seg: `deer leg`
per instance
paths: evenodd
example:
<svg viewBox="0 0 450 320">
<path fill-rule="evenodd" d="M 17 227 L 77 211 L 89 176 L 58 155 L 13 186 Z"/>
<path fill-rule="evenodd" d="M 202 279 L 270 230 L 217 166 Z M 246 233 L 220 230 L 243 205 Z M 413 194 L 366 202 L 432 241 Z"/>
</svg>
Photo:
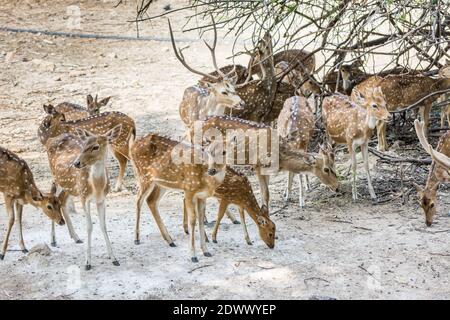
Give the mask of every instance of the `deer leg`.
<svg viewBox="0 0 450 320">
<path fill-rule="evenodd" d="M 91 243 L 93 226 L 91 217 L 90 208 L 90 204 L 89 200 L 83 199 L 82 200 L 82 206 L 85 213 L 86 223 L 87 240 L 86 243 L 86 253 L 85 257 L 86 261 L 85 266 L 85 270 L 90 270 L 91 268 Z"/>
<path fill-rule="evenodd" d="M 240 224 L 240 223 L 236 218 L 234 214 L 229 210 L 227 209 L 225 213 L 229 220 L 234 224 Z"/>
<path fill-rule="evenodd" d="M 113 151 L 115 157 L 119 163 L 119 173 L 116 184 L 114 188 L 114 191 L 117 192 L 123 189 L 123 180 L 125 173 L 126 167 L 128 160 L 125 156 L 120 153 L 116 151 Z"/>
<path fill-rule="evenodd" d="M 205 228 L 204 220 L 206 204 L 206 199 L 197 199 L 196 202 L 196 207 L 199 219 L 199 227 L 200 239 L 201 247 L 203 254 L 207 257 L 211 257 L 212 255 L 208 251 L 206 246 L 207 239 Z"/>
<path fill-rule="evenodd" d="M 3 260 L 8 246 L 9 237 L 13 226 L 15 221 L 14 204 L 14 200 L 10 196 L 4 195 L 5 203 L 6 210 L 8 215 L 8 220 L 7 229 L 4 238 L 2 246 L 2 251 L 0 254 L 0 260 Z"/>
<path fill-rule="evenodd" d="M 135 234 L 135 238 L 134 242 L 136 245 L 140 244 L 140 224 L 141 212 L 142 206 L 147 197 L 151 194 L 154 188 L 154 184 L 142 184 L 144 185 L 140 185 L 138 193 L 136 199 L 136 213 Z"/>
<path fill-rule="evenodd" d="M 188 213 L 186 209 L 186 200 L 187 199 L 183 198 L 183 228 L 185 233 L 188 234 L 189 234 L 188 221 Z"/>
<path fill-rule="evenodd" d="M 17 202 L 15 204 L 15 209 L 17 216 L 18 223 L 19 229 L 18 227 L 19 243 L 20 247 L 23 253 L 27 253 L 28 251 L 25 246 L 23 237 L 22 222 L 23 205 L 22 205 Z"/>
<path fill-rule="evenodd" d="M 268 184 L 265 176 L 261 174 L 260 170 L 257 170 L 256 173 L 260 186 L 261 191 L 263 200 L 263 205 L 264 203 L 267 207 L 268 206 L 269 200 L 269 193 Z"/>
<path fill-rule="evenodd" d="M 56 247 L 57 245 L 56 240 L 55 227 L 55 223 L 53 220 L 51 223 L 51 245 L 52 247 Z"/>
<path fill-rule="evenodd" d="M 304 186 L 302 176 L 303 175 L 299 174 L 296 176 L 298 177 L 299 189 L 299 206 L 303 209 L 305 208 L 304 193 Z"/>
<path fill-rule="evenodd" d="M 292 185 L 294 174 L 294 173 L 289 171 L 288 174 L 288 178 L 286 188 L 283 196 L 285 201 L 289 201 L 290 199 L 290 194 L 292 189 Z"/>
<path fill-rule="evenodd" d="M 370 173 L 369 163 L 368 154 L 368 146 L 369 145 L 365 144 L 361 146 L 362 156 L 363 156 L 364 166 L 366 172 L 368 184 L 368 187 L 370 195 L 373 201 L 377 201 L 377 199 L 372 183 Z"/>
<path fill-rule="evenodd" d="M 377 127 L 377 137 L 378 139 L 377 150 L 382 151 L 386 151 L 387 149 L 386 130 L 386 122 L 384 121 L 377 121 L 376 125 Z"/>
<path fill-rule="evenodd" d="M 73 201 L 73 200 L 70 196 L 66 195 L 62 202 L 63 203 L 62 210 L 62 214 L 66 223 L 69 233 L 70 237 L 78 244 L 83 243 L 75 231 L 70 217 L 70 214 L 76 214 L 75 207 Z M 56 246 L 56 238 L 54 235 L 54 227 L 52 230 L 53 234 L 51 246 Z"/>
<path fill-rule="evenodd" d="M 428 104 L 424 106 L 421 106 L 419 110 L 421 119 L 423 120 L 424 124 L 424 131 L 426 138 L 428 135 L 429 118 L 430 114 L 431 106 L 432 105 Z"/>
<path fill-rule="evenodd" d="M 176 247 L 176 246 L 168 232 L 163 222 L 159 213 L 159 209 L 158 208 L 160 199 L 161 199 L 166 192 L 164 189 L 158 188 L 157 187 L 150 195 L 147 199 L 147 204 L 149 207 L 155 221 L 157 225 L 164 240 L 168 243 L 170 247 Z"/>
<path fill-rule="evenodd" d="M 190 227 L 190 243 L 191 261 L 194 262 L 198 262 L 198 258 L 196 257 L 195 248 L 195 236 L 196 214 L 194 204 L 193 196 L 189 193 L 185 193 L 185 201 L 186 209 L 188 214 L 188 218 Z"/>
<path fill-rule="evenodd" d="M 445 125 L 445 120 L 447 115 L 446 114 L 444 110 L 445 109 L 441 109 L 440 116 L 440 126 L 442 129 Z"/>
<path fill-rule="evenodd" d="M 352 145 L 349 146 L 349 151 L 351 160 L 352 178 L 352 200 L 355 201 L 357 200 L 357 196 L 356 179 L 357 178 L 356 173 L 357 166 L 356 155 L 356 151 L 353 149 L 357 149 Z"/>
<path fill-rule="evenodd" d="M 310 189 L 309 177 L 308 174 L 304 174 L 303 176 L 305 181 L 305 191 L 309 191 Z"/>
<path fill-rule="evenodd" d="M 212 241 L 215 243 L 217 243 L 217 234 L 220 224 L 221 220 L 222 220 L 224 215 L 227 210 L 228 204 L 226 201 L 222 200 L 221 201 L 219 205 L 218 214 L 215 225 L 214 226 L 212 234 Z"/>
<path fill-rule="evenodd" d="M 97 207 L 97 211 L 99 216 L 99 220 L 100 228 L 104 238 L 107 249 L 107 250 L 109 257 L 112 261 L 113 265 L 118 266 L 120 265 L 118 261 L 114 255 L 110 240 L 107 232 L 106 223 L 105 201 L 104 199 L 101 201 L 96 203 Z"/>
<path fill-rule="evenodd" d="M 244 232 L 244 236 L 247 244 L 250 245 L 252 245 L 252 241 L 251 241 L 249 236 L 245 219 L 245 213 L 243 207 L 239 207 L 238 210 L 239 210 L 240 218 L 242 222 Z"/>
</svg>

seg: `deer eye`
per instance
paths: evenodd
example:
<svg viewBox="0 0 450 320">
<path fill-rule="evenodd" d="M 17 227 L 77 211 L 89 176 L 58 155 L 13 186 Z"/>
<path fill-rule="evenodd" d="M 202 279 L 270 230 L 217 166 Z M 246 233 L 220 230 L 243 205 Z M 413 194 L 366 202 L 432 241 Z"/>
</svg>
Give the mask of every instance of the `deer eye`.
<svg viewBox="0 0 450 320">
<path fill-rule="evenodd" d="M 48 210 L 52 210 L 54 208 L 49 204 L 48 203 L 47 208 Z"/>
<path fill-rule="evenodd" d="M 376 104 L 372 104 L 372 108 L 376 109 L 377 107 L 378 109 L 378 105 Z"/>
<path fill-rule="evenodd" d="M 330 169 L 329 168 L 325 168 L 322 170 L 326 173 L 329 173 L 330 171 Z"/>
<path fill-rule="evenodd" d="M 92 151 L 98 151 L 99 150 L 99 146 L 97 145 L 92 147 Z"/>
<path fill-rule="evenodd" d="M 431 203 L 430 206 L 430 208 L 433 208 L 434 207 L 434 203 Z"/>
<path fill-rule="evenodd" d="M 228 95 L 228 92 L 227 91 L 223 91 L 222 94 L 224 95 Z"/>
</svg>

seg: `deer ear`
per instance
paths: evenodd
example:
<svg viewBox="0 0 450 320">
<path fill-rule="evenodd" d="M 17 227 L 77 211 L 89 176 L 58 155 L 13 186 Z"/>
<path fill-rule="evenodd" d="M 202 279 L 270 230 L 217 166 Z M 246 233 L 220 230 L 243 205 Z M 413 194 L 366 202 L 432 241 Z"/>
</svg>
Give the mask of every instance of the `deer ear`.
<svg viewBox="0 0 450 320">
<path fill-rule="evenodd" d="M 52 195 L 56 195 L 57 189 L 56 183 L 54 182 L 53 181 L 50 192 Z"/>
<path fill-rule="evenodd" d="M 122 129 L 122 125 L 120 124 L 118 125 L 106 133 L 105 135 L 109 143 L 117 139 L 120 135 Z"/>
<path fill-rule="evenodd" d="M 262 205 L 260 209 L 260 214 L 263 215 L 268 215 L 268 207 L 266 205 Z"/>
<path fill-rule="evenodd" d="M 108 97 L 103 99 L 98 102 L 98 106 L 106 106 L 108 103 L 111 97 L 111 96 Z"/>
<path fill-rule="evenodd" d="M 89 94 L 87 96 L 87 104 L 89 107 L 92 103 L 93 105 L 94 100 L 92 96 Z"/>
<path fill-rule="evenodd" d="M 423 192 L 423 188 L 417 184 L 418 183 L 413 182 L 413 185 L 418 193 L 422 193 Z"/>
<path fill-rule="evenodd" d="M 90 132 L 84 129 L 78 128 L 75 129 L 77 134 L 83 141 L 87 139 L 89 137 L 93 136 Z"/>
<path fill-rule="evenodd" d="M 359 91 L 354 89 L 353 92 L 354 92 L 354 96 L 355 96 L 358 102 L 364 102 L 365 100 L 365 96 Z"/>
<path fill-rule="evenodd" d="M 45 112 L 50 115 L 56 114 L 56 109 L 51 104 L 47 105 L 44 104 L 43 107 Z"/>
</svg>

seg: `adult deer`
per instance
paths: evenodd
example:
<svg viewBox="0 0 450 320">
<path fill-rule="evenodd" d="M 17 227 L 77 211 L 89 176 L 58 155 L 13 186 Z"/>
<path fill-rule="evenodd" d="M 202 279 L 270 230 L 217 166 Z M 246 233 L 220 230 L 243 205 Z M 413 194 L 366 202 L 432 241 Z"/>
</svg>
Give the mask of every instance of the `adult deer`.
<svg viewBox="0 0 450 320">
<path fill-rule="evenodd" d="M 201 127 L 203 140 L 207 143 L 214 136 L 221 135 L 222 140 L 227 148 L 227 159 L 230 159 L 234 165 L 251 165 L 254 169 L 258 178 L 263 197 L 263 203 L 268 207 L 269 199 L 269 175 L 277 173 L 281 171 L 288 171 L 296 173 L 311 173 L 317 176 L 321 182 L 325 184 L 334 190 L 337 190 L 337 178 L 333 170 L 329 167 L 325 168 L 330 162 L 324 161 L 321 154 L 307 153 L 296 149 L 281 141 L 278 145 L 278 151 L 274 145 L 274 150 L 272 150 L 272 142 L 278 142 L 278 136 L 273 137 L 273 129 L 269 126 L 237 118 L 222 116 L 223 117 L 216 116 L 208 118 L 202 122 Z"/>
<path fill-rule="evenodd" d="M 77 104 L 72 103 L 68 102 L 64 102 L 59 104 L 54 107 L 57 112 L 64 114 L 66 121 L 70 121 L 77 120 L 91 116 L 98 115 L 102 107 L 107 105 L 111 97 L 108 97 L 98 101 L 98 95 L 95 96 L 95 100 L 90 94 L 87 97 L 87 109 Z"/>
<path fill-rule="evenodd" d="M 326 97 L 323 102 L 322 113 L 324 120 L 327 134 L 331 141 L 337 144 L 342 144 L 347 146 L 351 159 L 353 176 L 352 187 L 352 197 L 353 201 L 357 201 L 356 176 L 356 167 L 357 169 L 356 155 L 357 147 L 361 148 L 368 184 L 369 192 L 372 199 L 376 202 L 377 198 L 372 183 L 369 169 L 368 156 L 368 142 L 373 133 L 377 121 L 384 121 L 388 119 L 389 115 L 381 88 L 377 87 L 370 92 L 366 92 L 366 95 L 362 95 L 358 91 L 354 90 L 357 103 L 351 101 L 349 97 L 341 94 L 336 94 Z"/>
<path fill-rule="evenodd" d="M 93 116 L 73 121 L 66 121 L 64 114 L 59 112 L 51 105 L 44 105 L 44 111 L 48 114 L 39 127 L 38 135 L 41 142 L 44 146 L 48 139 L 55 137 L 64 133 L 77 133 L 77 129 L 84 129 L 98 135 L 104 134 L 116 126 L 121 125 L 122 129 L 119 137 L 112 142 L 110 147 L 114 156 L 119 163 L 119 175 L 114 190 L 119 191 L 123 185 L 123 180 L 127 163 L 130 159 L 129 152 L 129 141 L 135 138 L 136 132 L 134 120 L 121 112 L 106 112 Z"/>
<path fill-rule="evenodd" d="M 426 225 L 431 227 L 436 212 L 437 194 L 437 190 L 441 182 L 442 183 L 446 183 L 450 182 L 450 163 L 449 159 L 450 153 L 450 132 L 448 131 L 440 137 L 436 150 L 434 150 L 428 142 L 425 133 L 424 123 L 416 119 L 414 123 L 416 133 L 422 146 L 426 152 L 432 156 L 432 162 L 425 186 L 424 188 L 415 183 L 413 183 L 418 193 L 419 203 L 424 212 Z"/>
<path fill-rule="evenodd" d="M 172 46 L 176 57 L 182 64 L 187 69 L 193 73 L 203 76 L 204 80 L 200 80 L 198 86 L 192 86 L 185 89 L 182 100 L 179 107 L 179 111 L 181 119 L 189 129 L 192 128 L 193 124 L 196 120 L 203 119 L 207 116 L 212 115 L 223 115 L 228 110 L 232 109 L 243 110 L 245 104 L 236 92 L 235 89 L 236 78 L 230 77 L 235 74 L 236 67 L 226 74 L 221 71 L 217 66 L 215 51 L 217 40 L 217 31 L 214 23 L 214 40 L 211 46 L 204 41 L 211 53 L 213 64 L 216 69 L 215 74 L 209 74 L 196 70 L 188 65 L 181 50 L 177 49 L 171 25 L 169 20 L 169 28 Z"/>
<path fill-rule="evenodd" d="M 42 193 L 36 185 L 32 172 L 25 161 L 12 152 L 4 148 L 0 147 L 0 191 L 4 196 L 5 205 L 8 216 L 8 222 L 6 231 L 2 245 L 0 256 L 0 260 L 3 260 L 7 250 L 10 233 L 15 222 L 15 217 L 16 213 L 19 226 L 18 230 L 19 236 L 19 243 L 22 253 L 28 252 L 24 243 L 22 228 L 22 219 L 23 205 L 30 204 L 35 207 L 39 208 L 53 221 L 61 225 L 65 223 L 61 213 L 60 202 L 56 194 L 56 187 L 53 185 L 50 193 Z"/>
<path fill-rule="evenodd" d="M 87 233 L 86 250 L 86 257 L 85 270 L 91 270 L 91 252 L 92 232 L 93 228 L 90 209 L 90 202 L 96 203 L 100 227 L 105 241 L 109 257 L 112 261 L 113 265 L 119 266 L 119 262 L 115 257 L 113 251 L 108 235 L 106 227 L 106 208 L 105 200 L 110 189 L 109 180 L 106 164 L 108 146 L 120 137 L 122 125 L 119 124 L 104 134 L 96 135 L 86 130 L 78 128 L 76 130 L 79 135 L 67 134 L 63 134 L 47 140 L 46 148 L 52 174 L 57 185 L 61 187 L 64 194 L 61 198 L 63 208 L 68 212 L 71 210 L 69 202 L 69 198 L 79 198 L 86 217 L 86 229 Z M 52 237 L 54 241 L 54 233 Z"/>
<path fill-rule="evenodd" d="M 286 100 L 283 108 L 278 118 L 277 125 L 278 123 L 277 131 L 281 141 L 291 149 L 306 153 L 309 151 L 310 142 L 313 136 L 315 129 L 314 102 L 314 98 L 308 99 L 302 96 L 295 96 Z M 315 165 L 312 168 L 311 172 L 332 189 L 336 191 L 338 187 L 338 183 L 334 164 L 335 158 L 331 146 L 320 146 L 320 152 L 314 155 L 316 159 Z M 302 209 L 305 205 L 304 198 L 304 184 L 302 178 L 302 174 L 298 175 L 299 189 L 299 202 Z M 289 201 L 293 180 L 295 173 L 289 170 L 287 186 L 284 195 L 286 201 Z M 306 178 L 306 184 L 308 187 L 308 181 Z"/>
<path fill-rule="evenodd" d="M 445 65 L 439 72 L 439 78 L 433 78 L 428 76 L 414 75 L 391 75 L 383 77 L 379 76 L 372 76 L 355 87 L 355 89 L 363 95 L 377 87 L 380 87 L 385 97 L 388 111 L 393 112 L 411 105 L 426 97 L 434 92 L 450 89 L 450 65 Z M 424 122 L 426 133 L 429 123 L 429 116 L 432 104 L 440 97 L 436 94 L 423 100 L 420 104 L 419 112 L 421 118 Z M 387 150 L 388 147 L 386 137 L 386 121 L 381 121 L 377 123 L 378 145 L 378 150 Z"/>
<path fill-rule="evenodd" d="M 149 134 L 135 141 L 130 149 L 133 164 L 138 181 L 139 188 L 136 203 L 136 218 L 135 243 L 140 244 L 140 230 L 139 232 L 141 210 L 142 204 L 146 201 L 163 237 L 171 247 L 175 245 L 160 217 L 158 206 L 161 197 L 170 189 L 184 191 L 184 204 L 188 213 L 190 229 L 190 249 L 192 262 L 198 262 L 195 249 L 195 229 L 197 218 L 199 223 L 200 245 L 204 256 L 208 257 L 212 255 L 207 251 L 204 222 L 204 211 L 202 207 L 206 198 L 213 196 L 215 189 L 223 182 L 225 175 L 225 165 L 215 162 L 215 154 L 194 145 L 179 142 L 153 134 Z M 215 152 L 212 146 L 210 151 Z"/>
</svg>

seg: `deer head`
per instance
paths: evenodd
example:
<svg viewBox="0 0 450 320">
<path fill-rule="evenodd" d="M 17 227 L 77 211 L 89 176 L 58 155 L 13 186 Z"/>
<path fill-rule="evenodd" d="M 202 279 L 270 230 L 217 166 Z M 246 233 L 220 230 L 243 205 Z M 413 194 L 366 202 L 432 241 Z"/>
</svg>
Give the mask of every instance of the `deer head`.
<svg viewBox="0 0 450 320">
<path fill-rule="evenodd" d="M 188 65 L 182 52 L 182 50 L 176 47 L 173 31 L 171 27 L 170 20 L 168 20 L 170 34 L 172 46 L 176 57 L 182 64 L 187 69 L 193 73 L 203 76 L 205 79 L 209 79 L 209 81 L 200 81 L 200 84 L 206 87 L 209 91 L 222 105 L 240 110 L 244 108 L 245 104 L 243 100 L 235 93 L 235 86 L 237 79 L 237 75 L 235 66 L 228 74 L 224 74 L 218 67 L 215 52 L 217 41 L 217 32 L 215 23 L 213 18 L 214 32 L 214 40 L 212 45 L 209 45 L 205 40 L 204 42 L 210 51 L 211 53 L 213 64 L 217 73 L 220 76 L 214 76 L 197 70 Z"/>
<path fill-rule="evenodd" d="M 360 71 L 360 70 L 363 66 L 363 62 L 362 60 L 358 58 L 350 64 L 346 64 L 341 66 L 340 70 L 343 82 L 343 87 L 345 90 L 349 90 L 353 79 L 352 78 L 355 71 Z"/>
<path fill-rule="evenodd" d="M 59 198 L 56 194 L 57 192 L 57 188 L 55 183 L 53 183 L 51 189 L 49 193 L 40 194 L 37 198 L 33 197 L 34 206 L 35 205 L 41 209 L 45 215 L 47 215 L 50 219 L 56 223 L 61 226 L 65 224 L 62 214 L 61 209 L 61 203 Z"/>
<path fill-rule="evenodd" d="M 370 90 L 366 90 L 367 94 L 363 95 L 362 93 L 357 90 L 353 90 L 351 96 L 352 100 L 367 110 L 368 113 L 371 118 L 382 121 L 386 121 L 390 116 L 390 114 L 387 108 L 386 100 L 381 88 L 382 87 L 376 87 Z"/>
<path fill-rule="evenodd" d="M 95 100 L 90 94 L 87 97 L 87 107 L 90 114 L 93 115 L 99 114 L 100 112 L 101 107 L 106 106 L 109 101 L 111 97 L 108 97 L 98 101 L 98 95 L 95 96 Z"/>
<path fill-rule="evenodd" d="M 215 140 L 208 145 L 208 146 L 204 148 L 204 154 L 206 158 L 207 170 L 207 174 L 211 176 L 216 176 L 223 180 L 225 176 L 226 170 L 226 162 L 224 158 L 226 154 L 226 150 L 223 147 L 223 141 Z"/>
<path fill-rule="evenodd" d="M 320 150 L 318 154 L 315 158 L 313 165 L 313 172 L 319 179 L 322 183 L 329 187 L 332 191 L 337 192 L 339 184 L 335 168 L 335 160 L 334 153 L 331 146 L 323 147 L 325 146 L 320 146 Z"/>
<path fill-rule="evenodd" d="M 269 218 L 269 214 L 267 206 L 263 205 L 260 210 L 259 214 L 256 218 L 256 224 L 257 224 L 260 237 L 263 241 L 269 248 L 273 249 L 275 244 L 275 236 L 276 228 L 274 222 Z"/>
<path fill-rule="evenodd" d="M 433 219 L 436 213 L 436 205 L 435 205 L 437 193 L 438 184 L 430 187 L 422 188 L 417 183 L 413 183 L 417 191 L 419 204 L 423 210 L 425 217 L 425 221 L 427 226 L 431 226 L 433 222 Z"/>
<path fill-rule="evenodd" d="M 49 104 L 51 105 L 43 105 L 44 110 L 47 114 L 47 115 L 43 122 L 45 127 L 48 128 L 55 124 L 58 124 L 66 121 L 64 114 L 59 112 L 55 109 L 53 105 Z"/>
<path fill-rule="evenodd" d="M 108 144 L 112 142 L 118 138 L 122 128 L 120 124 L 115 127 L 103 135 L 95 135 L 86 130 L 77 128 L 77 133 L 80 138 L 83 142 L 83 148 L 80 154 L 73 163 L 74 167 L 79 169 L 94 165 L 96 163 L 105 159 Z"/>
</svg>

